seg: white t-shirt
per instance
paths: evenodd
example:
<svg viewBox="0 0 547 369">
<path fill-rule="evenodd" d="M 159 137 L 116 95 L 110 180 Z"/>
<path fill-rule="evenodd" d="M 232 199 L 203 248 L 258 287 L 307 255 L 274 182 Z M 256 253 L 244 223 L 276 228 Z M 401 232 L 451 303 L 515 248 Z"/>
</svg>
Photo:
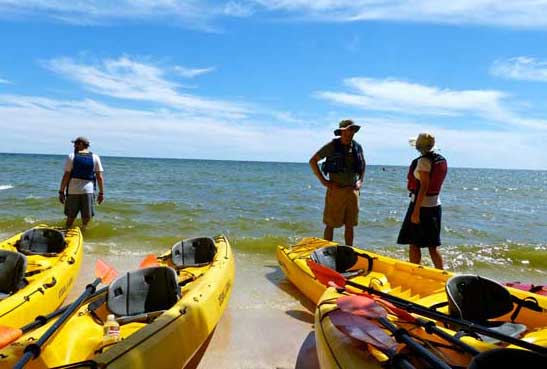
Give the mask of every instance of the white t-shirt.
<svg viewBox="0 0 547 369">
<path fill-rule="evenodd" d="M 432 164 L 430 159 L 423 157 L 418 160 L 415 170 L 413 174 L 419 180 L 421 180 L 419 171 L 428 173 L 431 172 L 431 166 Z M 441 205 L 440 199 L 439 195 L 429 196 L 425 195 L 421 207 L 433 207 Z M 414 194 L 412 197 L 412 201 L 415 201 Z"/>
<path fill-rule="evenodd" d="M 94 193 L 94 181 L 77 178 L 71 178 L 69 183 L 68 190 L 68 194 L 79 194 Z M 73 170 L 74 153 L 70 153 L 65 162 L 64 171 L 69 172 Z M 94 172 L 103 172 L 103 168 L 99 156 L 95 154 L 92 154 L 94 165 Z"/>
</svg>

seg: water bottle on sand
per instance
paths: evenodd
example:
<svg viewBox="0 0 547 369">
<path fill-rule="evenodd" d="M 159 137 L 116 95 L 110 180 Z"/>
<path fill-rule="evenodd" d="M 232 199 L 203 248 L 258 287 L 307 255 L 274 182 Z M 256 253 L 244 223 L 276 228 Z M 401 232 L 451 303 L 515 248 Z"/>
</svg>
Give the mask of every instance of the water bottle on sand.
<svg viewBox="0 0 547 369">
<path fill-rule="evenodd" d="M 103 327 L 103 346 L 109 345 L 119 341 L 120 339 L 120 327 L 119 323 L 115 320 L 115 316 L 113 314 L 109 314 L 105 323 Z"/>
</svg>

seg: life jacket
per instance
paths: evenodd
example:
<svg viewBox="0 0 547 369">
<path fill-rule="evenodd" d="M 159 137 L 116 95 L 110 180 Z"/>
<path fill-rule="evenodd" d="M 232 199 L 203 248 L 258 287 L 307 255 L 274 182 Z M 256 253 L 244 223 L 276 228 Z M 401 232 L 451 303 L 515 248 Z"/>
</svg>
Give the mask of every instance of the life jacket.
<svg viewBox="0 0 547 369">
<path fill-rule="evenodd" d="M 346 152 L 340 138 L 337 138 L 332 141 L 334 145 L 334 151 L 331 155 L 327 156 L 321 167 L 324 174 L 343 172 L 346 167 Z M 350 169 L 356 173 L 361 173 L 365 168 L 365 161 L 362 148 L 356 141 L 352 140 L 351 145 L 351 152 L 353 156 L 353 168 Z"/>
<path fill-rule="evenodd" d="M 407 176 L 407 189 L 411 192 L 415 194 L 419 193 L 420 181 L 413 175 L 419 159 L 424 157 L 431 160 L 431 168 L 429 186 L 426 195 L 431 196 L 437 195 L 440 193 L 442 185 L 447 173 L 447 160 L 441 155 L 434 152 L 430 152 L 413 160 L 409 168 Z"/>
<path fill-rule="evenodd" d="M 95 175 L 93 155 L 90 151 L 87 153 L 75 153 L 73 163 L 73 168 L 71 172 L 71 178 L 77 178 L 87 180 L 95 180 Z"/>
</svg>

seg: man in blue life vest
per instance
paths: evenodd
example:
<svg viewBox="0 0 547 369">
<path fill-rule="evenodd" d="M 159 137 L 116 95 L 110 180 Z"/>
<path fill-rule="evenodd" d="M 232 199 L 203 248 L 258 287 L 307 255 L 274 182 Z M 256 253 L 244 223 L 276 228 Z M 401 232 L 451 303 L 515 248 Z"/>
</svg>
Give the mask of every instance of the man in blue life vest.
<svg viewBox="0 0 547 369">
<path fill-rule="evenodd" d="M 323 215 L 323 221 L 325 225 L 324 239 L 333 241 L 334 228 L 345 226 L 344 237 L 346 245 L 353 245 L 354 233 L 353 227 L 358 224 L 359 206 L 359 195 L 364 179 L 366 164 L 362 147 L 353 138 L 354 134 L 361 128 L 351 120 L 342 120 L 339 124 L 339 128 L 334 131 L 335 136 L 340 136 L 325 145 L 313 155 L 309 162 L 313 172 L 326 188 L 325 205 Z M 326 159 L 319 169 L 319 160 Z"/>
<path fill-rule="evenodd" d="M 74 147 L 74 152 L 69 154 L 65 162 L 64 171 L 59 190 L 59 200 L 64 206 L 64 212 L 67 217 L 65 226 L 70 227 L 73 223 L 79 212 L 81 213 L 82 227 L 84 229 L 94 215 L 95 186 L 98 185 L 99 191 L 97 198 L 97 203 L 100 204 L 104 201 L 104 191 L 103 168 L 99 156 L 89 151 L 89 140 L 84 137 L 78 137 L 73 141 Z"/>
</svg>

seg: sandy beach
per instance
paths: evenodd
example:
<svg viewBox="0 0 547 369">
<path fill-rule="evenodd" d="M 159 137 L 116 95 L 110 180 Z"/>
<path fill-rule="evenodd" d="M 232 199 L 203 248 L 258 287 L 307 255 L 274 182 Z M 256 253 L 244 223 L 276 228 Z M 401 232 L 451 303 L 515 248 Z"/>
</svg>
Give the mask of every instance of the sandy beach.
<svg viewBox="0 0 547 369">
<path fill-rule="evenodd" d="M 313 330 L 313 316 L 314 306 L 301 295 L 283 275 L 273 254 L 270 258 L 235 251 L 236 265 L 236 276 L 233 291 L 229 305 L 209 341 L 186 368 L 215 369 L 222 367 L 224 369 L 310 369 L 318 367 L 315 349 Z M 72 300 L 80 294 L 88 283 L 94 280 L 94 265 L 97 255 L 85 254 L 82 269 L 67 301 Z M 123 256 L 107 256 L 101 258 L 121 272 L 136 268 L 143 257 L 127 255 Z"/>
</svg>

